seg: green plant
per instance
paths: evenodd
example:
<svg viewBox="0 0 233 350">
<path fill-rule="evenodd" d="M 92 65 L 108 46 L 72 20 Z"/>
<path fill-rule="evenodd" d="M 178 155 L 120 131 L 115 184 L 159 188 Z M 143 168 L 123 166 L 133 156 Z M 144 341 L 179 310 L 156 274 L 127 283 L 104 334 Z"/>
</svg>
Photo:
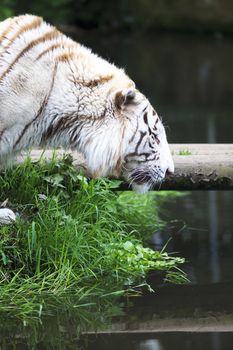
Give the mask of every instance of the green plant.
<svg viewBox="0 0 233 350">
<path fill-rule="evenodd" d="M 178 155 L 185 156 L 192 155 L 192 152 L 187 149 L 185 150 L 180 150 L 178 153 Z"/>
<path fill-rule="evenodd" d="M 138 292 L 138 286 L 147 286 L 146 275 L 149 270 L 163 270 L 167 280 L 180 283 L 185 277 L 178 267 L 185 260 L 169 256 L 163 251 L 157 252 L 142 246 L 142 231 L 146 231 L 146 217 L 152 214 L 153 195 L 149 193 L 148 197 L 141 197 L 141 207 L 138 200 L 133 202 L 134 194 L 117 193 L 111 190 L 119 183 L 105 179 L 88 180 L 77 172 L 69 155 L 59 160 L 54 156 L 50 163 L 42 159 L 34 164 L 28 157 L 24 163 L 13 169 L 6 170 L 0 175 L 1 200 L 8 198 L 14 210 L 19 212 L 19 217 L 13 225 L 0 227 L 0 313 L 7 313 L 9 317 L 16 316 L 26 324 L 47 315 L 53 314 L 57 308 L 75 309 L 96 304 L 96 298 L 101 302 L 106 303 L 121 295 Z M 156 228 L 157 214 L 148 229 Z M 135 216 L 141 216 L 143 221 L 135 220 Z"/>
</svg>

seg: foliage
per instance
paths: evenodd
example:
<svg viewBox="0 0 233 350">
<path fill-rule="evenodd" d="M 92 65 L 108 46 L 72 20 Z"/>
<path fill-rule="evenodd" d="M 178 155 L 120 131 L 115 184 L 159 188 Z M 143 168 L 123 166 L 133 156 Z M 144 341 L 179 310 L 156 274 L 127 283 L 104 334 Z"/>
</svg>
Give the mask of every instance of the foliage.
<svg viewBox="0 0 233 350">
<path fill-rule="evenodd" d="M 192 155 L 192 152 L 187 149 L 185 150 L 181 150 L 178 152 L 178 156 L 179 155 L 185 156 Z"/>
<path fill-rule="evenodd" d="M 149 195 L 148 200 L 141 196 L 141 206 L 128 204 L 133 202 L 134 194 L 121 194 L 111 191 L 117 184 L 106 179 L 88 180 L 77 172 L 69 155 L 58 161 L 55 156 L 50 163 L 43 160 L 33 164 L 28 157 L 25 162 L 14 169 L 5 170 L 0 177 L 1 200 L 8 198 L 11 207 L 19 213 L 19 217 L 15 224 L 0 227 L 0 312 L 6 312 L 11 316 L 15 315 L 26 322 L 32 319 L 37 319 L 44 315 L 51 315 L 64 298 L 68 305 L 77 308 L 81 305 L 90 305 L 92 299 L 97 297 L 101 300 L 111 299 L 121 295 L 138 292 L 138 286 L 147 286 L 146 279 L 146 273 L 150 270 L 165 270 L 166 279 L 178 283 L 185 278 L 183 273 L 176 268 L 184 259 L 169 256 L 164 252 L 157 252 L 142 246 L 141 233 L 137 229 L 142 229 L 142 225 L 138 225 L 139 220 L 131 220 L 132 217 L 142 215 L 143 231 L 146 231 L 146 218 L 149 212 L 152 218 L 151 210 L 153 195 Z M 153 226 L 157 222 L 153 220 Z"/>
<path fill-rule="evenodd" d="M 15 12 L 14 11 L 12 6 L 14 2 L 15 1 L 9 0 L 3 0 L 1 1 L 0 12 L 0 20 L 2 20 L 9 17 L 14 15 Z"/>
<path fill-rule="evenodd" d="M 31 13 L 42 16 L 47 20 L 55 24 L 68 24 L 77 25 L 86 28 L 115 29 L 119 30 L 121 28 L 137 31 L 153 30 L 154 29 L 192 31 L 215 31 L 232 32 L 232 26 L 233 18 L 232 14 L 233 4 L 228 0 L 212 0 L 207 2 L 206 0 L 196 0 L 191 8 L 186 0 L 172 0 L 168 1 L 154 0 L 120 0 L 116 1 L 96 0 L 36 0 L 32 1 L 28 0 L 1 0 L 0 19 L 4 19 L 10 16 L 26 13 Z M 208 11 L 208 16 L 205 15 Z"/>
</svg>

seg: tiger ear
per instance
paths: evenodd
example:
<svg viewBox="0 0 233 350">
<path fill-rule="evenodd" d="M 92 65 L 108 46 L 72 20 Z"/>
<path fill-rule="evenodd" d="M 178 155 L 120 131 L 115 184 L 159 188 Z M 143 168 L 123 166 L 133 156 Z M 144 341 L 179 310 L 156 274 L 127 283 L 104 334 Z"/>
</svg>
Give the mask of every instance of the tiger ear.
<svg viewBox="0 0 233 350">
<path fill-rule="evenodd" d="M 127 90 L 118 91 L 115 96 L 115 104 L 118 109 L 122 109 L 123 107 L 132 103 L 135 98 L 136 94 L 134 90 L 130 89 L 125 89 Z"/>
</svg>

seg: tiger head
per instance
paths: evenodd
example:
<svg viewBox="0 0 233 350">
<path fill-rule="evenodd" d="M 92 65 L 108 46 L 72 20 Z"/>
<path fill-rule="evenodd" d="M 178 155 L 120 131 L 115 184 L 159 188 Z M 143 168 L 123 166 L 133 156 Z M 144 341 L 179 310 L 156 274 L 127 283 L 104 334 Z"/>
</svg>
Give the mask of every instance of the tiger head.
<svg viewBox="0 0 233 350">
<path fill-rule="evenodd" d="M 96 177 L 113 175 L 119 177 L 124 177 L 127 182 L 131 184 L 134 190 L 141 193 L 145 192 L 157 184 L 159 186 L 167 174 L 174 172 L 174 165 L 167 141 L 165 130 L 161 120 L 151 105 L 146 97 L 133 87 L 115 90 L 111 95 L 104 109 L 104 117 L 96 120 L 89 124 L 88 133 L 84 136 L 83 152 L 86 162 L 88 171 L 92 177 Z M 82 131 L 87 130 L 87 125 L 86 126 Z"/>
<path fill-rule="evenodd" d="M 164 127 L 160 118 L 146 97 L 136 89 L 126 89 L 117 93 L 115 102 L 118 109 L 118 117 L 126 121 L 125 133 L 124 137 L 125 141 L 125 149 L 122 168 L 122 172 L 124 177 L 132 186 L 137 192 L 145 192 L 154 186 L 160 184 L 167 174 L 172 174 L 174 171 L 174 164 L 168 144 Z"/>
</svg>

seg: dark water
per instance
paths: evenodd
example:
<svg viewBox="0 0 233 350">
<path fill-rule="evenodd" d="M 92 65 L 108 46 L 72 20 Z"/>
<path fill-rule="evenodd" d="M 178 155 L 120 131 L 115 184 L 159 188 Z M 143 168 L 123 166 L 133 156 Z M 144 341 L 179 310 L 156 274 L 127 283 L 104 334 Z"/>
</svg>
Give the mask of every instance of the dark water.
<svg viewBox="0 0 233 350">
<path fill-rule="evenodd" d="M 170 251 L 174 251 L 185 257 L 187 261 L 185 269 L 192 284 L 210 284 L 227 282 L 233 284 L 233 230 L 233 193 L 224 191 L 214 192 L 194 192 L 179 198 L 176 201 L 166 204 L 162 215 L 168 224 L 164 232 L 154 235 L 153 239 L 153 243 L 158 249 L 161 244 L 162 246 L 169 238 L 173 238 L 168 246 Z"/>
<path fill-rule="evenodd" d="M 77 33 L 78 40 L 85 43 L 102 56 L 125 68 L 141 90 L 148 96 L 167 126 L 169 141 L 173 143 L 197 143 L 201 142 L 228 143 L 233 142 L 232 132 L 233 128 L 233 38 L 224 38 L 162 34 L 151 36 L 138 36 L 126 35 L 111 37 L 89 33 Z M 184 268 L 191 283 L 180 287 L 158 285 L 157 276 L 152 274 L 149 278 L 150 282 L 156 289 L 157 293 L 143 296 L 136 301 L 133 308 L 128 309 L 120 321 L 129 329 L 131 324 L 138 324 L 139 330 L 141 319 L 150 323 L 155 315 L 171 317 L 196 317 L 206 313 L 233 313 L 233 192 L 195 192 L 179 198 L 163 207 L 162 216 L 168 223 L 167 228 L 153 237 L 152 242 L 155 248 L 160 248 L 171 238 L 168 249 L 186 257 L 187 262 Z M 46 333 L 49 327 L 44 326 L 44 334 L 36 349 L 72 349 L 103 350 L 107 349 L 138 350 L 193 350 L 209 349 L 214 350 L 233 349 L 233 333 L 165 333 L 161 334 L 143 333 L 91 336 L 83 336 L 80 341 L 76 338 L 81 329 L 81 325 L 72 325 L 76 330 L 66 342 L 62 342 L 67 336 L 70 325 L 62 326 L 56 343 L 56 331 L 54 331 L 52 345 L 49 346 L 48 338 L 53 332 Z M 17 349 L 31 348 L 18 341 Z"/>
</svg>

